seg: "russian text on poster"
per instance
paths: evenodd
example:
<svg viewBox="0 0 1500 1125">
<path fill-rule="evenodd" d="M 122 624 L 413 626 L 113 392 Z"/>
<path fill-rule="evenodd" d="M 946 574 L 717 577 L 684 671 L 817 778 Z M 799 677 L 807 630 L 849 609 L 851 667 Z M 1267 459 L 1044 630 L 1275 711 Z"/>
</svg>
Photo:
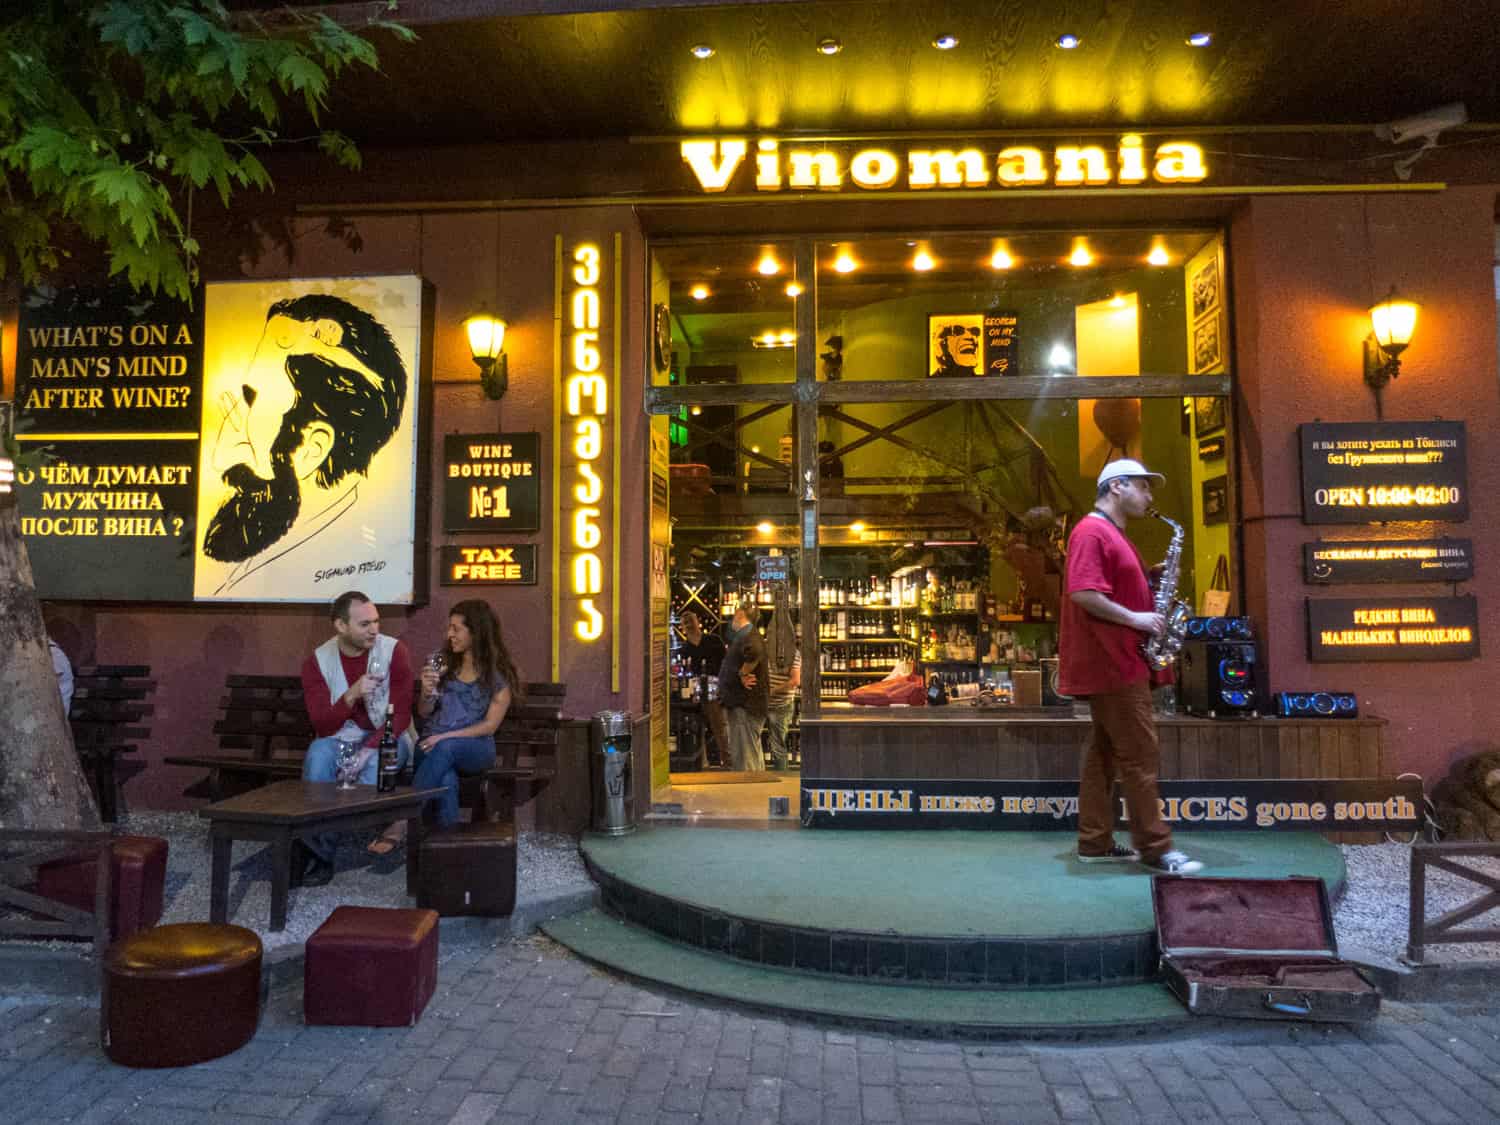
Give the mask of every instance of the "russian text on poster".
<svg viewBox="0 0 1500 1125">
<path fill-rule="evenodd" d="M 1459 582 L 1473 578 L 1473 545 L 1470 539 L 1441 538 L 1413 540 L 1343 540 L 1305 543 L 1303 548 L 1305 580 L 1311 584 L 1405 582 Z"/>
<path fill-rule="evenodd" d="M 1469 514 L 1466 465 L 1467 443 L 1464 422 L 1303 423 L 1299 428 L 1302 487 L 1302 516 L 1305 523 L 1370 523 L 1392 521 L 1463 521 Z"/>
<path fill-rule="evenodd" d="M 900 829 L 961 828 L 996 830 L 1077 830 L 1078 788 L 1077 781 L 934 779 L 893 780 L 809 779 L 801 787 L 801 823 L 814 828 Z M 1420 779 L 1272 779 L 1159 781 L 1161 814 L 1170 825 L 1190 830 L 1413 831 L 1422 825 L 1423 792 Z M 1128 826 L 1126 803 L 1117 790 L 1114 796 L 1117 827 Z"/>
<path fill-rule="evenodd" d="M 1421 598 L 1307 599 L 1308 643 L 1309 660 L 1320 662 L 1408 661 L 1413 662 L 1468 660 L 1480 656 L 1477 602 L 1473 596 Z"/>
</svg>

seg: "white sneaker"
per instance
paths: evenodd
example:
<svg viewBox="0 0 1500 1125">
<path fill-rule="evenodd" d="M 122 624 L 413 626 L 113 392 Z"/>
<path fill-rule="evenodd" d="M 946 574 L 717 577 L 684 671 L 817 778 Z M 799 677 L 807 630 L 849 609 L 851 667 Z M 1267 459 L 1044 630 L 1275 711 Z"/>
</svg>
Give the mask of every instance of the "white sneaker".
<svg viewBox="0 0 1500 1125">
<path fill-rule="evenodd" d="M 1156 873 L 1176 875 L 1190 875 L 1203 871 L 1204 863 L 1192 859 L 1181 851 L 1172 850 L 1153 860 L 1141 859 L 1141 864 Z"/>
</svg>

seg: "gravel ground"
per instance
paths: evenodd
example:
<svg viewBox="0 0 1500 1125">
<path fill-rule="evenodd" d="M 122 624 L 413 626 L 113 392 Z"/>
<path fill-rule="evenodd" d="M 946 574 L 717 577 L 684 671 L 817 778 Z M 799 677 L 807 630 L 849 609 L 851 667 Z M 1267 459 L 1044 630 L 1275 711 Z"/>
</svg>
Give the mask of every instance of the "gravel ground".
<svg viewBox="0 0 1500 1125">
<path fill-rule="evenodd" d="M 303 942 L 337 905 L 406 906 L 404 852 L 377 861 L 363 850 L 374 833 L 348 834 L 341 839 L 333 882 L 322 888 L 292 888 L 286 930 L 269 933 L 270 848 L 247 841 L 236 841 L 230 879 L 230 921 L 258 931 L 267 949 Z M 1335 909 L 1335 932 L 1340 943 L 1395 959 L 1406 952 L 1410 849 L 1405 844 L 1342 846 L 1349 875 L 1347 891 Z M 134 834 L 163 836 L 169 840 L 165 922 L 205 920 L 209 911 L 210 853 L 207 822 L 190 812 L 134 812 L 120 828 Z M 522 833 L 519 844 L 518 897 L 520 903 L 592 888 L 574 839 L 563 835 Z M 1482 888 L 1436 869 L 1429 869 L 1427 881 L 1428 917 L 1436 917 L 1476 897 Z M 1428 962 L 1500 959 L 1500 943 L 1429 946 Z M 1464 861 L 1491 876 L 1500 878 L 1500 857 Z M 1466 922 L 1465 926 L 1500 926 L 1499 910 Z M 76 943 L 46 943 L 80 950 Z"/>
<path fill-rule="evenodd" d="M 1342 845 L 1349 877 L 1347 892 L 1334 911 L 1335 933 L 1340 943 L 1396 958 L 1405 953 L 1408 935 L 1410 849 L 1407 845 L 1388 843 L 1379 845 Z M 1429 866 L 1426 878 L 1427 917 L 1431 920 L 1478 897 L 1484 887 Z M 1429 945 L 1424 954 L 1427 963 L 1500 959 L 1500 943 Z M 1461 862 L 1494 878 L 1500 878 L 1500 858 L 1476 857 Z M 1464 928 L 1493 928 L 1500 925 L 1500 911 L 1492 911 L 1463 923 Z"/>
<path fill-rule="evenodd" d="M 229 886 L 229 922 L 256 930 L 267 950 L 304 942 L 338 905 L 411 906 L 413 901 L 406 895 L 404 849 L 378 861 L 363 850 L 375 833 L 349 833 L 340 838 L 334 881 L 321 888 L 293 888 L 289 895 L 287 927 L 281 932 L 270 932 L 270 847 L 251 841 L 235 841 Z M 164 923 L 207 920 L 209 913 L 211 855 L 207 821 L 190 812 L 133 812 L 120 828 L 126 833 L 166 837 L 169 842 Z M 520 835 L 518 857 L 518 904 L 592 887 L 574 839 L 567 836 L 526 832 Z"/>
</svg>

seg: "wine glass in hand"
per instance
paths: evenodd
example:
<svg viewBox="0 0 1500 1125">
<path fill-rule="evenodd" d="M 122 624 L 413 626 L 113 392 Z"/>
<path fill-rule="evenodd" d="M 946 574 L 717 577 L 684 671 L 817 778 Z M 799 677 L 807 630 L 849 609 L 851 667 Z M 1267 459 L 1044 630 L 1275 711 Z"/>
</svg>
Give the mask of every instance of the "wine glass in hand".
<svg viewBox="0 0 1500 1125">
<path fill-rule="evenodd" d="M 367 659 L 366 675 L 378 682 L 383 681 L 387 670 L 384 662 L 376 653 L 371 652 Z"/>
<path fill-rule="evenodd" d="M 446 656 L 444 650 L 436 650 L 427 657 L 424 666 L 424 696 L 429 700 L 435 700 L 439 693 L 437 683 L 446 667 Z M 430 680 L 431 688 L 427 687 Z M 430 677 L 425 673 L 431 673 Z"/>
</svg>

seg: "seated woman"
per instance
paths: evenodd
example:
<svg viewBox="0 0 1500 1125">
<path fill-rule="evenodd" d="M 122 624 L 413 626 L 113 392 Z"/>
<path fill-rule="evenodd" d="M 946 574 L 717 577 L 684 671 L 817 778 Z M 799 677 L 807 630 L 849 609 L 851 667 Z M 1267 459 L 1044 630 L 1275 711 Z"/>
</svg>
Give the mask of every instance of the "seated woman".
<svg viewBox="0 0 1500 1125">
<path fill-rule="evenodd" d="M 495 761 L 494 735 L 513 700 L 523 690 L 513 662 L 504 643 L 498 619 L 485 601 L 465 600 L 450 610 L 443 671 L 425 668 L 422 674 L 422 697 L 416 708 L 420 733 L 413 784 L 417 788 L 442 786 L 446 792 L 437 800 L 436 823 L 443 828 L 459 820 L 458 776 L 482 773 Z"/>
<path fill-rule="evenodd" d="M 440 827 L 458 822 L 458 775 L 482 773 L 495 761 L 494 735 L 513 700 L 523 689 L 513 662 L 504 643 L 499 621 L 486 602 L 468 599 L 455 605 L 450 612 L 442 671 L 426 666 L 421 675 L 421 697 L 413 709 L 421 735 L 416 746 L 413 787 L 443 787 L 446 791 L 437 801 L 435 820 Z M 371 855 L 386 856 L 404 841 L 406 823 L 403 819 L 390 826 L 368 846 Z"/>
</svg>

